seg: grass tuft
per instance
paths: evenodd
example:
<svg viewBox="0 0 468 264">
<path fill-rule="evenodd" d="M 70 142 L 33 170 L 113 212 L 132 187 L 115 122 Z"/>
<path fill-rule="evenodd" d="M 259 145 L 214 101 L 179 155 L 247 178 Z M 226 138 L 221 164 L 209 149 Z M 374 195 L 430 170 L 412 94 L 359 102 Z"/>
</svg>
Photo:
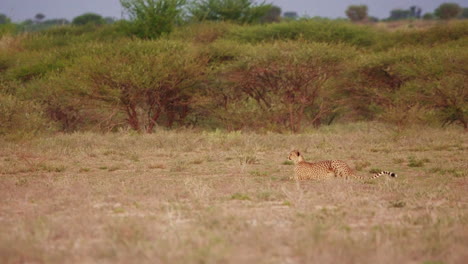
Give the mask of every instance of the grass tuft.
<svg viewBox="0 0 468 264">
<path fill-rule="evenodd" d="M 235 193 L 231 195 L 230 198 L 230 199 L 235 200 L 251 200 L 249 196 L 245 194 L 239 193 Z"/>
<path fill-rule="evenodd" d="M 413 156 L 410 156 L 408 159 L 408 167 L 423 167 L 425 164 L 426 163 L 430 162 L 430 160 L 426 158 L 422 159 L 418 159 Z"/>
<path fill-rule="evenodd" d="M 394 201 L 390 201 L 390 207 L 397 208 L 402 208 L 406 206 L 406 202 L 400 200 L 396 200 Z"/>
</svg>

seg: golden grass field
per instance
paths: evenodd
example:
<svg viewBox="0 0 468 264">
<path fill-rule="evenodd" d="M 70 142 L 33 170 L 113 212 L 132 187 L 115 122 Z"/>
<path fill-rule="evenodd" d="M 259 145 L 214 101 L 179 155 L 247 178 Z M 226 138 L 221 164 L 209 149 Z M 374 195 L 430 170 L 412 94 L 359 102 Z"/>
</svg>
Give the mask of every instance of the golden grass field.
<svg viewBox="0 0 468 264">
<path fill-rule="evenodd" d="M 361 123 L 326 127 L 301 134 L 202 132 L 193 130 L 163 131 L 148 135 L 125 132 L 110 134 L 79 133 L 58 135 L 17 142 L 1 141 L 0 148 L 0 263 L 427 263 L 468 263 L 468 134 L 459 128 L 414 128 L 395 132 L 391 127 L 378 124 Z M 342 180 L 294 182 L 288 179 L 294 169 L 286 160 L 289 151 L 295 148 L 302 150 L 306 160 L 343 159 L 364 176 L 381 169 L 398 172 L 399 178 L 384 177 L 371 181 Z"/>
</svg>

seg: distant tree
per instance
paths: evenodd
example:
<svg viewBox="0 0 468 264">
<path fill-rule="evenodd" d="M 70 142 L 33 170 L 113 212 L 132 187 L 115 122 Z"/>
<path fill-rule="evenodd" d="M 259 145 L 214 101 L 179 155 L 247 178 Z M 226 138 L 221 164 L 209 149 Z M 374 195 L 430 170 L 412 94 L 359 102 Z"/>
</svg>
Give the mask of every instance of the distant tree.
<svg viewBox="0 0 468 264">
<path fill-rule="evenodd" d="M 299 17 L 297 12 L 291 11 L 287 11 L 289 12 L 284 12 L 283 17 L 287 19 L 295 20 Z"/>
<path fill-rule="evenodd" d="M 421 17 L 425 20 L 431 20 L 435 18 L 434 14 L 432 13 L 426 13 Z"/>
<path fill-rule="evenodd" d="M 171 32 L 174 26 L 182 21 L 182 17 L 185 5 L 186 5 L 186 0 L 120 0 L 121 5 L 126 11 L 132 21 L 130 29 L 131 33 L 143 38 L 157 38 L 162 34 Z"/>
<path fill-rule="evenodd" d="M 99 15 L 94 13 L 85 13 L 85 14 L 75 17 L 72 22 L 73 25 L 81 25 L 92 24 L 99 25 L 104 24 L 104 20 L 103 20 L 102 16 Z"/>
<path fill-rule="evenodd" d="M 391 10 L 390 15 L 391 16 L 387 19 L 390 20 L 400 20 L 407 19 L 411 18 L 411 10 L 399 9 L 393 9 L 395 10 Z"/>
<path fill-rule="evenodd" d="M 349 19 L 354 22 L 361 21 L 365 20 L 367 18 L 368 14 L 367 15 L 368 7 L 365 5 L 352 5 L 347 8 L 346 12 L 345 12 Z"/>
<path fill-rule="evenodd" d="M 0 14 L 0 25 L 3 24 L 7 24 L 11 23 L 11 19 L 4 14 Z"/>
<path fill-rule="evenodd" d="M 105 17 L 104 20 L 106 24 L 112 24 L 116 22 L 116 19 L 112 17 Z"/>
<path fill-rule="evenodd" d="M 50 19 L 46 20 L 41 24 L 53 26 L 54 25 L 65 25 L 70 23 L 67 19 L 61 18 L 63 19 Z"/>
<path fill-rule="evenodd" d="M 24 21 L 20 24 L 27 26 L 31 26 L 30 25 L 34 24 L 34 21 L 32 19 L 28 19 Z"/>
<path fill-rule="evenodd" d="M 276 6 L 271 6 L 271 7 L 265 15 L 261 18 L 261 22 L 266 23 L 279 22 L 280 20 L 281 15 L 282 11 L 280 7 Z"/>
<path fill-rule="evenodd" d="M 45 17 L 45 15 L 41 13 L 39 13 L 35 15 L 35 18 L 38 23 L 40 23 Z"/>
<path fill-rule="evenodd" d="M 458 4 L 454 3 L 443 3 L 435 10 L 434 14 L 441 19 L 447 20 L 450 19 L 455 18 L 460 14 L 462 13 L 462 9 Z"/>
<path fill-rule="evenodd" d="M 468 8 L 463 8 L 462 13 L 461 11 L 460 18 L 462 18 L 467 19 L 468 17 Z"/>
<path fill-rule="evenodd" d="M 231 21 L 239 23 L 251 23 L 260 22 L 262 18 L 272 9 L 272 5 L 263 3 L 256 4 L 254 0 L 194 0 L 189 8 L 189 11 L 193 20 L 200 21 L 206 20 L 221 21 Z"/>
<path fill-rule="evenodd" d="M 410 9 L 410 17 L 419 19 L 421 18 L 422 10 L 420 7 L 416 6 L 411 6 Z"/>
<path fill-rule="evenodd" d="M 379 18 L 372 16 L 370 16 L 369 18 L 368 16 L 368 20 L 371 22 L 379 22 Z"/>
</svg>

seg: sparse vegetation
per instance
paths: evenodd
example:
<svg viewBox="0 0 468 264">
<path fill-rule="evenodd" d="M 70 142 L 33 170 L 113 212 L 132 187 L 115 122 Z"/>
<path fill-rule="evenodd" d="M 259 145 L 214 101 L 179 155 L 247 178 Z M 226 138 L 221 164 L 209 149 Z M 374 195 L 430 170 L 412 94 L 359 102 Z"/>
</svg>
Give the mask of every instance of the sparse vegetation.
<svg viewBox="0 0 468 264">
<path fill-rule="evenodd" d="M 397 261 L 423 263 L 429 260 L 437 260 L 446 263 L 462 263 L 466 255 L 462 245 L 468 243 L 466 181 L 466 159 L 468 155 L 467 134 L 456 128 L 407 128 L 399 138 L 383 124 L 356 123 L 348 125 L 334 125 L 318 128 L 314 132 L 299 135 L 209 132 L 199 133 L 193 130 L 161 131 L 150 135 L 125 132 L 102 134 L 86 132 L 35 138 L 20 142 L 2 141 L 0 151 L 0 263 L 33 262 L 61 263 L 66 262 L 128 262 L 151 263 L 157 262 L 186 263 L 212 262 L 239 263 L 283 263 L 293 259 L 303 262 L 347 262 L 351 259 L 363 264 L 371 260 L 392 263 Z M 287 179 L 292 173 L 292 166 L 281 165 L 292 146 L 298 146 L 306 152 L 311 161 L 334 158 L 350 161 L 364 168 L 358 174 L 365 176 L 370 168 L 388 168 L 400 174 L 396 179 L 381 178 L 364 182 L 337 179 L 324 182 L 305 181 L 295 182 Z M 424 162 L 424 167 L 407 167 L 408 157 Z M 258 162 L 238 164 L 240 155 Z M 372 152 L 374 147 L 392 150 L 388 152 Z M 139 156 L 139 163 L 129 159 L 130 154 Z M 212 160 L 197 164 L 199 159 Z M 325 141 L 326 145 L 316 148 Z"/>
<path fill-rule="evenodd" d="M 408 159 L 408 166 L 411 167 L 423 167 L 425 164 L 426 163 L 430 162 L 430 160 L 426 158 L 424 159 L 418 159 L 413 156 L 410 156 Z"/>
</svg>

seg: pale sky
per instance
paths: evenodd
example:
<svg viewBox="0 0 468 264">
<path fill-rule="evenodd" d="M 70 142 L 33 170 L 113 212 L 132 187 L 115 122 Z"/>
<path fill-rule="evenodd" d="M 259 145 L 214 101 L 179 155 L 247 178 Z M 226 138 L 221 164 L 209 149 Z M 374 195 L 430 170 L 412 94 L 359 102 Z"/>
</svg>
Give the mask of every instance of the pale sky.
<svg viewBox="0 0 468 264">
<path fill-rule="evenodd" d="M 449 2 L 457 3 L 464 7 L 468 7 L 468 0 L 270 0 L 266 3 L 272 3 L 281 7 L 283 11 L 296 11 L 299 15 L 320 16 L 334 18 L 341 17 L 345 17 L 345 11 L 348 6 L 354 4 L 366 4 L 369 8 L 368 15 L 380 18 L 385 18 L 389 16 L 390 10 L 399 8 L 406 9 L 413 5 L 419 6 L 423 9 L 423 13 L 431 12 L 442 3 Z M 16 22 L 32 18 L 38 13 L 43 13 L 46 17 L 46 19 L 61 18 L 71 19 L 86 12 L 93 12 L 105 16 L 120 18 L 122 11 L 119 0 L 0 0 L 0 13 L 4 13 Z"/>
</svg>

